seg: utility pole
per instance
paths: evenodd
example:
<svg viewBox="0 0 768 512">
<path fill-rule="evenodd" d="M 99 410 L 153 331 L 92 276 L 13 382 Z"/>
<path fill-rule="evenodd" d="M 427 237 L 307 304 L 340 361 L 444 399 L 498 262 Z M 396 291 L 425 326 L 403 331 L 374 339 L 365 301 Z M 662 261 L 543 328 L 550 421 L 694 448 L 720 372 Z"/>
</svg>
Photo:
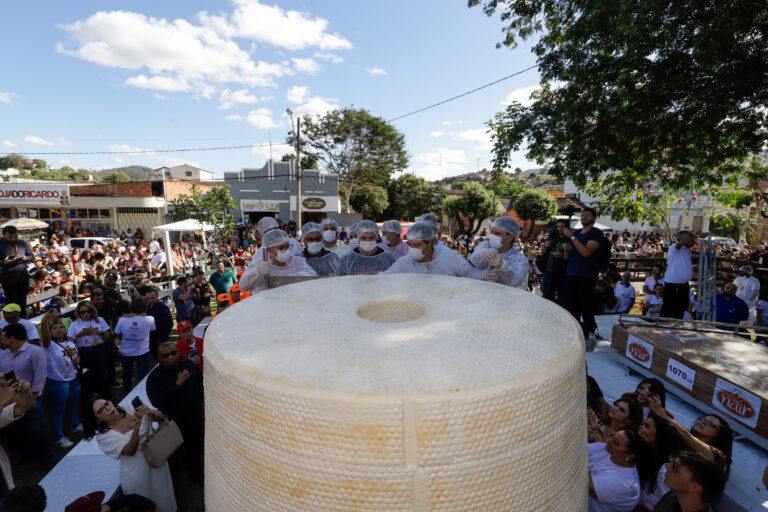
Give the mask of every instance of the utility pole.
<svg viewBox="0 0 768 512">
<path fill-rule="evenodd" d="M 301 231 L 302 223 L 302 214 L 301 209 L 302 205 L 301 183 L 301 174 L 300 151 L 300 124 L 301 118 L 298 116 L 296 124 L 296 163 L 297 177 L 296 175 L 297 183 L 297 230 Z"/>
</svg>

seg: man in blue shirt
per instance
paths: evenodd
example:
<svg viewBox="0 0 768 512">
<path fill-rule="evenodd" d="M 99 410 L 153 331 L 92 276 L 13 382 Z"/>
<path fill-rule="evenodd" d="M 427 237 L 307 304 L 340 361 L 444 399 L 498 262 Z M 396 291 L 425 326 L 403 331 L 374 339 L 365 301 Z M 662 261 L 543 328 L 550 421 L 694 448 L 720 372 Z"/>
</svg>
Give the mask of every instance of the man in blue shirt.
<svg viewBox="0 0 768 512">
<path fill-rule="evenodd" d="M 177 280 L 177 289 L 173 291 L 172 295 L 176 311 L 176 318 L 177 322 L 184 320 L 191 321 L 194 325 L 195 317 L 194 311 L 195 305 L 192 296 L 192 289 L 186 276 L 180 276 Z"/>
<path fill-rule="evenodd" d="M 722 293 L 716 295 L 716 322 L 735 324 L 748 319 L 749 315 L 749 308 L 745 301 L 736 296 L 737 289 L 736 285 L 732 283 L 728 283 L 724 285 Z"/>
<path fill-rule="evenodd" d="M 595 334 L 597 326 L 594 318 L 595 304 L 595 286 L 600 268 L 598 249 L 604 235 L 601 229 L 593 227 L 597 216 L 595 210 L 588 207 L 583 210 L 581 216 L 582 228 L 574 233 L 571 229 L 564 229 L 564 235 L 570 238 L 570 244 L 564 244 L 564 249 L 567 253 L 570 248 L 565 287 L 566 306 L 569 311 L 581 324 L 588 349 L 593 349 L 596 341 Z"/>
</svg>

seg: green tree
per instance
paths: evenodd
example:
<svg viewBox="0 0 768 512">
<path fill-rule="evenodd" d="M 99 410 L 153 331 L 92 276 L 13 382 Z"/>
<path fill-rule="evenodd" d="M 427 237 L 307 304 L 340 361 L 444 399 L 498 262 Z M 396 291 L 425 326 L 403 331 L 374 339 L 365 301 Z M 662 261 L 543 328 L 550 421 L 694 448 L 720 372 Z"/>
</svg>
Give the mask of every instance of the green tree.
<svg viewBox="0 0 768 512">
<path fill-rule="evenodd" d="M 20 171 L 24 169 L 25 165 L 25 158 L 21 155 L 15 153 L 11 153 L 4 157 L 0 157 L 0 170 L 5 170 L 10 168 L 14 168 Z"/>
<path fill-rule="evenodd" d="M 47 163 L 45 160 L 39 159 L 33 159 L 33 162 L 36 168 L 42 169 L 46 169 L 47 167 Z"/>
<path fill-rule="evenodd" d="M 461 190 L 466 191 L 461 195 L 451 195 L 446 197 L 443 202 L 442 209 L 443 213 L 456 222 L 460 233 L 465 233 L 472 236 L 478 232 L 484 219 L 501 214 L 501 206 L 495 195 L 487 190 L 481 184 L 473 182 L 463 182 Z M 468 219 L 469 227 L 465 229 L 463 219 Z"/>
<path fill-rule="evenodd" d="M 443 195 L 441 188 L 437 185 L 428 183 L 423 179 L 412 174 L 407 173 L 400 176 L 395 180 L 391 180 L 387 188 L 389 206 L 382 217 L 400 220 L 411 220 L 424 213 L 440 211 Z"/>
<path fill-rule="evenodd" d="M 389 178 L 392 174 L 407 167 L 408 161 L 404 136 L 382 118 L 373 116 L 368 111 L 361 109 L 345 108 L 331 111 L 319 118 L 305 116 L 302 120 L 301 143 L 301 151 L 313 156 L 321 168 L 330 173 L 337 174 L 346 198 L 351 198 L 352 188 L 357 185 L 369 185 L 386 186 Z M 290 132 L 286 141 L 291 144 L 295 144 L 295 134 Z M 344 207 L 349 214 L 349 200 Z"/>
<path fill-rule="evenodd" d="M 493 178 L 485 187 L 497 196 L 502 197 L 519 197 L 527 191 L 532 190 L 531 186 L 518 179 L 510 179 L 506 172 L 501 170 L 495 170 L 493 173 Z"/>
<path fill-rule="evenodd" d="M 548 220 L 557 213 L 557 204 L 556 199 L 542 190 L 529 190 L 521 195 L 514 203 L 514 208 L 518 217 L 523 220 Z"/>
<path fill-rule="evenodd" d="M 103 182 L 112 183 L 119 183 L 130 182 L 133 180 L 124 172 L 120 171 L 105 175 L 101 178 Z"/>
<path fill-rule="evenodd" d="M 167 217 L 172 222 L 189 219 L 193 219 L 213 225 L 215 239 L 220 240 L 228 238 L 235 225 L 233 211 L 237 207 L 237 203 L 229 191 L 229 185 L 225 185 L 213 187 L 207 192 L 203 193 L 197 184 L 193 184 L 190 195 L 182 194 L 176 199 L 169 202 L 169 211 Z"/>
<path fill-rule="evenodd" d="M 358 185 L 352 191 L 349 203 L 356 211 L 362 214 L 364 218 L 378 221 L 382 220 L 381 215 L 389 205 L 387 192 L 383 187 L 368 185 Z"/>
<path fill-rule="evenodd" d="M 724 178 L 742 173 L 768 143 L 768 89 L 765 85 L 768 39 L 765 35 L 768 3 L 742 0 L 735 3 L 660 0 L 653 2 L 591 2 L 584 0 L 539 0 L 503 2 L 499 0 L 468 0 L 469 7 L 480 5 L 488 16 L 498 13 L 505 24 L 502 45 L 516 47 L 524 39 L 535 39 L 532 50 L 536 56 L 543 86 L 528 108 L 515 102 L 491 121 L 495 168 L 502 169 L 509 163 L 510 152 L 527 146 L 528 157 L 546 165 L 559 178 L 570 177 L 579 187 L 607 172 L 617 172 L 630 191 L 649 182 L 676 190 L 692 190 L 705 184 L 719 184 Z M 765 176 L 764 161 L 757 168 L 758 176 Z"/>
<path fill-rule="evenodd" d="M 317 159 L 314 155 L 306 154 L 302 155 L 301 162 L 301 169 L 310 169 L 314 170 L 318 169 L 318 164 Z M 296 158 L 295 154 L 286 154 L 281 157 L 281 162 L 295 162 Z"/>
</svg>

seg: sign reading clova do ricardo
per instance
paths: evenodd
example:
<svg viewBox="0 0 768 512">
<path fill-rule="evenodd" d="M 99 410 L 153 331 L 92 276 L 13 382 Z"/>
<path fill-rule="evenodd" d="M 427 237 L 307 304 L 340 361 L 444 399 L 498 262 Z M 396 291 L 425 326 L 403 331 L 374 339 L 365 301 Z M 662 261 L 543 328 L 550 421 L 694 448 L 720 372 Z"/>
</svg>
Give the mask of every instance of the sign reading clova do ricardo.
<svg viewBox="0 0 768 512">
<path fill-rule="evenodd" d="M 25 205 L 65 205 L 69 203 L 69 194 L 68 185 L 23 183 L 2 183 L 0 186 L 0 205 L 24 206 Z"/>
</svg>

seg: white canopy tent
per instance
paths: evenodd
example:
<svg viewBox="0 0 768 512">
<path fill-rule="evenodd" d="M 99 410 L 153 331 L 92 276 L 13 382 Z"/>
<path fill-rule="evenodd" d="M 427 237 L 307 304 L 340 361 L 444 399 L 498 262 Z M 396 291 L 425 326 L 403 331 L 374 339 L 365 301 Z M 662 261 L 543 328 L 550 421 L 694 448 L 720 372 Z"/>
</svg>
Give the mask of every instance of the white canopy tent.
<svg viewBox="0 0 768 512">
<path fill-rule="evenodd" d="M 205 231 L 214 231 L 214 226 L 210 224 L 193 219 L 187 219 L 185 220 L 153 227 L 153 231 L 159 231 L 163 232 L 164 241 L 166 256 L 166 263 L 169 277 L 174 274 L 173 262 L 169 232 L 193 232 L 202 231 L 203 243 L 206 246 L 206 238 Z"/>
<path fill-rule="evenodd" d="M 599 229 L 603 231 L 609 231 L 609 232 L 614 230 L 614 228 L 595 222 L 596 223 L 592 226 Z M 579 229 L 583 227 L 580 220 L 574 220 L 571 226 L 571 229 Z"/>
</svg>

